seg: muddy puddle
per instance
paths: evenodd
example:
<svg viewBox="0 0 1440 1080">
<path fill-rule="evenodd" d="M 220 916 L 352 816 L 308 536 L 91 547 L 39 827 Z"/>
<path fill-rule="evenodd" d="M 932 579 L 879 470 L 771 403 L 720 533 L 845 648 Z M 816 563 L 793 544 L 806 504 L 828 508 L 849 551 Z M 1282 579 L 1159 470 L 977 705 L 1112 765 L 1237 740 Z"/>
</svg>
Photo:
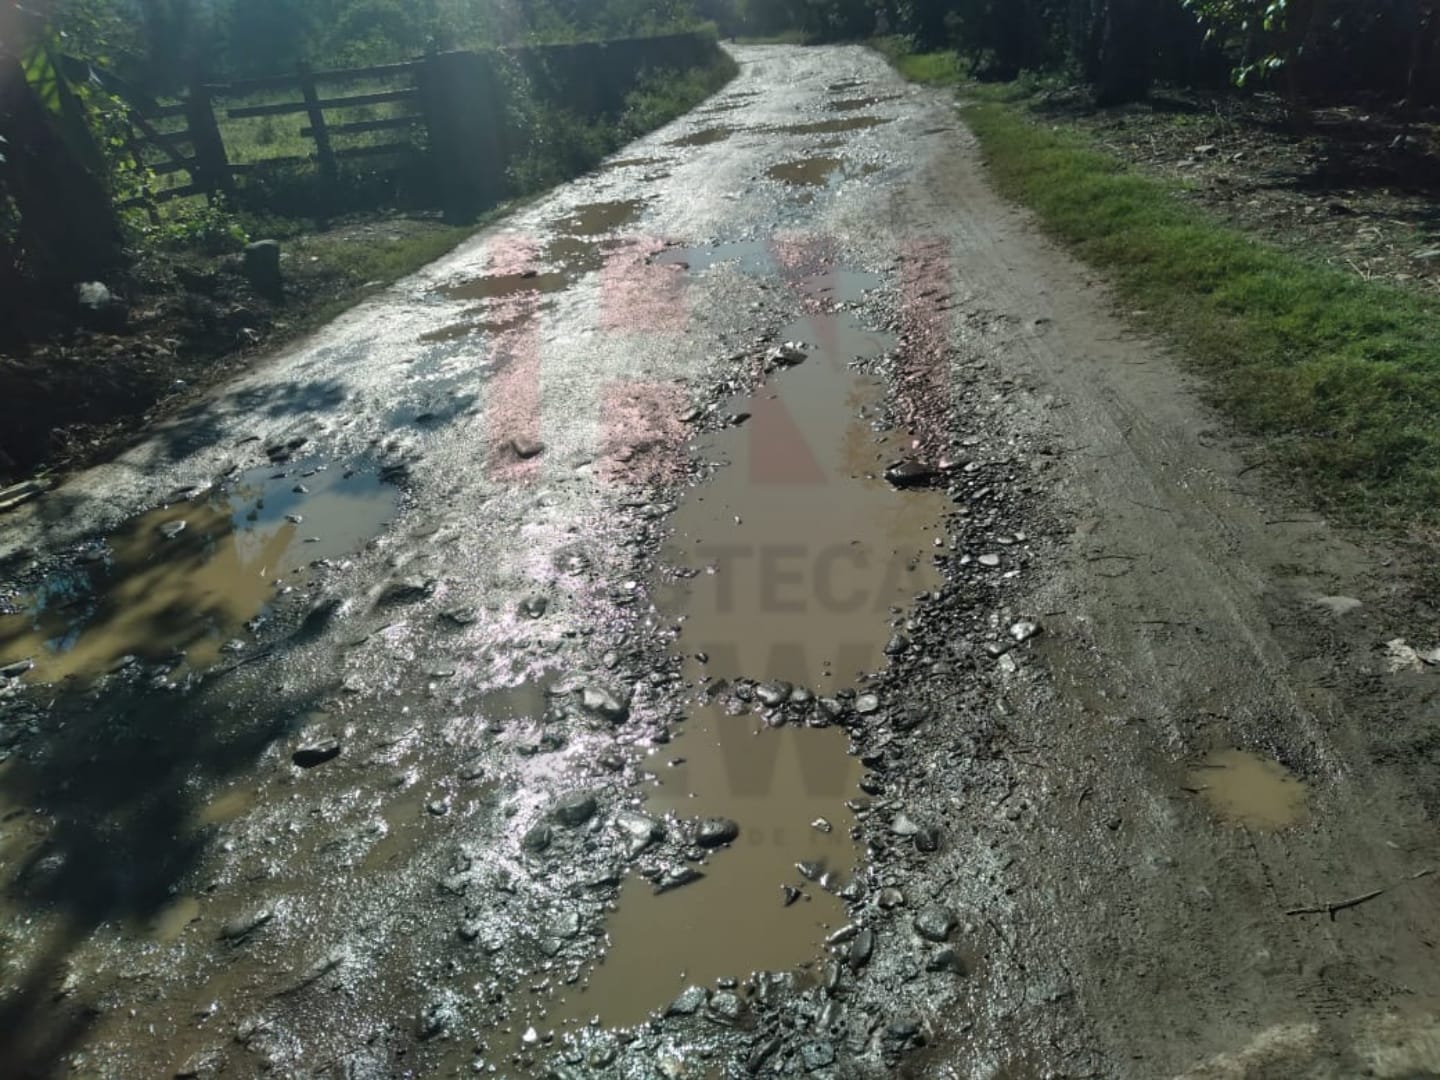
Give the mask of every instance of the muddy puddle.
<svg viewBox="0 0 1440 1080">
<path fill-rule="evenodd" d="M 1265 830 L 1276 830 L 1303 823 L 1308 817 L 1308 787 L 1274 760 L 1240 750 L 1226 750 L 1210 754 L 1201 765 L 1191 770 L 1188 776 L 1187 789 L 1200 795 L 1212 812 L 1224 822 Z"/>
<path fill-rule="evenodd" d="M 646 204 L 644 198 L 587 204 L 579 207 L 556 224 L 557 229 L 573 237 L 592 237 L 606 235 L 635 223 L 644 211 Z"/>
<path fill-rule="evenodd" d="M 483 307 L 467 314 L 467 320 L 455 323 L 421 335 L 419 341 L 427 344 L 446 343 L 462 340 L 474 334 L 501 334 L 517 329 L 532 317 L 531 313 L 499 318 L 487 318 L 488 309 Z"/>
<path fill-rule="evenodd" d="M 586 275 L 602 268 L 607 255 L 623 242 L 618 234 L 639 220 L 646 206 L 645 198 L 580 205 L 553 223 L 553 234 L 544 246 L 527 253 L 501 249 L 505 257 L 533 264 L 522 269 L 479 276 L 440 289 L 441 295 L 451 300 L 480 302 L 480 307 L 467 312 L 464 319 L 421 336 L 423 342 L 445 342 L 459 340 L 476 333 L 504 333 L 517 329 L 534 318 L 545 306 L 534 302 L 544 296 L 564 291 Z"/>
<path fill-rule="evenodd" d="M 552 1009 L 545 1022 L 559 1030 L 595 1020 L 608 1027 L 636 1025 L 693 985 L 714 990 L 721 979 L 743 980 L 755 971 L 805 969 L 820 961 L 825 937 L 845 921 L 845 903 L 810 878 L 826 873 L 832 891 L 851 879 L 858 851 L 848 832 L 854 819 L 843 803 L 859 794 L 860 762 L 847 754 L 847 737 L 837 729 L 767 729 L 757 716 L 725 716 L 712 707 L 693 714 L 678 738 L 650 761 L 656 784 L 645 808 L 649 815 L 684 819 L 726 817 L 740 825 L 737 839 L 698 867 L 706 876 L 680 889 L 657 895 L 649 881 L 633 877 L 623 886 L 617 910 L 607 922 L 610 947 L 606 960 Z M 786 886 L 800 894 L 787 903 Z M 796 867 L 805 863 L 809 878 Z"/>
<path fill-rule="evenodd" d="M 891 122 L 889 118 L 865 116 L 859 116 L 823 121 L 817 121 L 774 127 L 767 130 L 777 134 L 794 135 L 829 134 L 838 134 L 868 129 Z"/>
<path fill-rule="evenodd" d="M 766 174 L 769 178 L 791 186 L 812 188 L 827 187 L 836 180 L 852 176 L 867 176 L 879 171 L 879 166 L 874 164 L 852 165 L 839 157 L 821 157 L 807 158 L 786 162 L 770 167 Z"/>
<path fill-rule="evenodd" d="M 948 501 L 940 492 L 897 491 L 882 478 L 885 466 L 905 452 L 904 433 L 879 431 L 883 388 L 850 365 L 857 357 L 878 358 L 895 344 L 888 335 L 866 330 L 851 312 L 813 315 L 786 328 L 781 338 L 805 343 L 803 363 L 793 353 L 757 393 L 727 406 L 737 422 L 698 444 L 698 457 L 721 464 L 711 478 L 682 497 L 661 562 L 688 571 L 657 587 L 657 607 L 679 626 L 689 677 L 779 679 L 823 694 L 856 686 L 862 673 L 882 668 L 893 615 L 941 580 L 932 558 Z M 629 877 L 607 926 L 608 954 L 577 986 L 562 990 L 536 1025 L 540 1031 L 565 1031 L 597 1020 L 602 1026 L 630 1026 L 665 1008 L 689 987 L 730 987 L 757 971 L 810 970 L 821 960 L 826 937 L 844 922 L 845 908 L 838 895 L 858 862 L 846 801 L 859 793 L 860 763 L 847 754 L 848 737 L 838 728 L 769 727 L 757 714 L 727 715 L 717 703 L 696 706 L 672 742 L 654 752 L 647 767 L 654 781 L 644 811 L 676 830 L 707 818 L 728 818 L 740 827 L 735 840 L 694 866 L 705 876 L 676 890 L 660 892 L 643 876 Z M 863 273 L 834 273 L 798 283 L 816 307 L 857 301 L 880 281 Z M 769 253 L 759 244 L 709 249 L 713 263 L 758 261 Z M 700 262 L 707 253 L 692 249 L 671 256 Z"/>
<path fill-rule="evenodd" d="M 693 147 L 711 145 L 728 139 L 736 132 L 734 128 L 720 126 L 702 130 L 669 142 L 667 145 L 674 147 Z"/>
<path fill-rule="evenodd" d="M 743 241 L 698 248 L 669 248 L 657 254 L 653 260 L 656 264 L 678 267 L 695 272 L 704 272 L 716 266 L 729 264 L 746 274 L 768 274 L 776 268 L 776 258 L 769 244 L 758 241 Z"/>
<path fill-rule="evenodd" d="M 571 284 L 570 276 L 560 271 L 525 271 L 519 273 L 487 275 L 445 288 L 442 293 L 448 298 L 458 300 L 481 301 L 498 300 L 525 294 L 543 294 L 560 292 Z"/>
<path fill-rule="evenodd" d="M 892 95 L 888 96 L 848 98 L 829 102 L 825 105 L 828 111 L 841 112 L 857 111 L 897 99 Z"/>
<path fill-rule="evenodd" d="M 670 164 L 672 159 L 656 157 L 621 158 L 604 164 L 603 169 L 615 169 L 637 167 L 652 167 Z"/>
<path fill-rule="evenodd" d="M 246 624 L 267 610 L 279 586 L 295 583 L 313 562 L 348 555 L 380 532 L 398 510 L 398 492 L 372 475 L 310 463 L 289 470 L 269 466 L 243 473 L 235 480 L 138 517 L 115 533 L 91 560 L 55 574 L 20 602 L 17 613 L 0 617 L 0 666 L 24 660 L 35 662 L 26 678 L 40 683 L 98 676 L 134 659 L 178 662 L 193 670 L 212 666 L 230 651 L 242 656 L 251 639 Z"/>
<path fill-rule="evenodd" d="M 705 459 L 725 463 L 706 484 L 681 501 L 665 556 L 687 574 L 662 593 L 660 607 L 681 625 L 679 643 L 691 661 L 689 675 L 783 680 L 824 693 L 855 685 L 857 673 L 882 668 L 892 612 L 941 582 L 933 557 L 947 503 L 942 492 L 896 490 L 882 476 L 887 465 L 903 457 L 908 447 L 903 432 L 878 432 L 882 387 L 847 366 L 857 356 L 879 356 L 894 344 L 888 337 L 863 331 L 849 314 L 805 319 L 787 329 L 786 336 L 805 343 L 807 361 L 773 379 L 759 396 L 730 404 L 730 413 L 749 417 L 707 440 L 699 451 Z"/>
</svg>

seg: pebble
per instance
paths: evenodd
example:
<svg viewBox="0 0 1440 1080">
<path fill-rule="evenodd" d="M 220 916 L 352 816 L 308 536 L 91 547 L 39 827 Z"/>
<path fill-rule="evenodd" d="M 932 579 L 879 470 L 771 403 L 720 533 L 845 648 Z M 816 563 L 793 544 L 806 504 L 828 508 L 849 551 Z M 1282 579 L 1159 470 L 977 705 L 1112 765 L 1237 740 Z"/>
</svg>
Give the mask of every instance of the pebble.
<svg viewBox="0 0 1440 1080">
<path fill-rule="evenodd" d="M 911 488 L 927 486 L 932 483 L 939 477 L 940 473 L 936 467 L 915 459 L 908 459 L 888 466 L 885 471 L 885 479 L 897 488 Z"/>
<path fill-rule="evenodd" d="M 851 968 L 857 970 L 864 967 L 872 957 L 875 941 L 874 931 L 867 928 L 859 931 L 851 942 L 850 948 L 847 955 L 847 960 Z"/>
<path fill-rule="evenodd" d="M 731 819 L 717 817 L 702 820 L 697 830 L 696 841 L 701 847 L 714 848 L 732 843 L 738 838 L 740 830 L 739 824 Z"/>
<path fill-rule="evenodd" d="M 548 823 L 542 822 L 537 824 L 526 833 L 521 842 L 524 849 L 533 853 L 541 853 L 550 847 L 553 841 L 553 831 Z"/>
<path fill-rule="evenodd" d="M 33 669 L 35 664 L 33 659 L 25 659 L 10 664 L 0 669 L 0 678 L 9 679 L 18 679 Z"/>
<path fill-rule="evenodd" d="M 337 739 L 326 739 L 298 748 L 292 755 L 292 760 L 295 765 L 303 769 L 310 769 L 335 759 L 342 753 L 342 745 Z"/>
<path fill-rule="evenodd" d="M 511 440 L 511 446 L 516 456 L 523 460 L 529 460 L 539 456 L 546 450 L 546 444 L 537 440 L 522 437 L 518 437 Z"/>
<path fill-rule="evenodd" d="M 414 603 L 426 599 L 433 591 L 437 582 L 433 580 L 413 578 L 393 581 L 385 586 L 377 601 L 377 606 L 388 606 Z"/>
<path fill-rule="evenodd" d="M 811 1041 L 802 1045 L 800 1053 L 802 1064 L 807 1072 L 814 1072 L 833 1064 L 836 1056 L 833 1045 L 827 1041 Z"/>
<path fill-rule="evenodd" d="M 655 885 L 654 890 L 656 896 L 685 886 L 701 879 L 705 876 L 702 872 L 688 865 L 677 864 L 667 869 Z"/>
<path fill-rule="evenodd" d="M 857 697 L 855 703 L 855 711 L 861 715 L 871 715 L 879 711 L 880 701 L 878 695 L 871 693 L 864 693 Z"/>
<path fill-rule="evenodd" d="M 629 713 L 628 705 L 608 689 L 600 686 L 592 685 L 584 688 L 582 692 L 582 706 L 586 711 L 599 716 L 615 724 L 623 723 L 628 717 Z"/>
<path fill-rule="evenodd" d="M 709 995 L 707 990 L 700 986 L 691 986 L 681 993 L 667 1008 L 665 1012 L 665 1016 L 690 1016 L 695 1014 L 707 1003 Z"/>
<path fill-rule="evenodd" d="M 914 920 L 914 928 L 923 938 L 936 943 L 944 943 L 956 927 L 957 921 L 955 914 L 949 909 L 939 905 L 932 904 L 920 909 Z"/>
<path fill-rule="evenodd" d="M 978 561 L 981 566 L 988 568 L 998 568 L 1001 564 L 1001 556 L 994 553 L 987 553 L 979 556 Z"/>
<path fill-rule="evenodd" d="M 639 812 L 631 810 L 623 810 L 616 814 L 614 825 L 624 838 L 624 846 L 627 856 L 633 857 L 640 854 L 663 836 L 663 829 L 657 820 Z"/>
<path fill-rule="evenodd" d="M 183 520 L 164 523 L 159 526 L 158 530 L 165 540 L 174 540 L 186 530 L 187 526 L 187 522 Z"/>
<path fill-rule="evenodd" d="M 946 946 L 938 949 L 927 959 L 926 970 L 930 972 L 946 972 L 958 975 L 964 975 L 968 974 L 964 961 L 959 955 L 954 948 Z"/>
<path fill-rule="evenodd" d="M 237 941 L 245 938 L 274 919 L 275 912 L 269 908 L 261 908 L 254 911 L 234 917 L 223 924 L 220 931 L 220 939 L 228 941 Z"/>
<path fill-rule="evenodd" d="M 709 998 L 709 1012 L 721 1020 L 732 1022 L 738 1020 L 743 1014 L 745 1007 L 743 1000 L 735 992 L 728 990 L 723 990 L 715 993 Z"/>
<path fill-rule="evenodd" d="M 756 695 L 764 706 L 773 708 L 788 702 L 794 688 L 790 683 L 778 681 L 759 685 L 756 689 Z"/>
<path fill-rule="evenodd" d="M 891 830 L 894 835 L 905 837 L 913 837 L 921 831 L 921 827 L 904 813 L 899 813 L 892 821 Z"/>
<path fill-rule="evenodd" d="M 1036 622 L 1029 620 L 1020 620 L 1013 624 L 1009 629 L 1010 636 L 1017 642 L 1023 643 L 1035 637 L 1041 633 L 1041 628 Z"/>
<path fill-rule="evenodd" d="M 564 797 L 552 808 L 551 815 L 560 824 L 573 828 L 584 824 L 592 818 L 598 809 L 598 804 L 594 795 L 582 792 L 577 792 Z"/>
<path fill-rule="evenodd" d="M 546 597 L 539 595 L 533 595 L 523 600 L 519 607 L 520 614 L 527 618 L 536 619 L 542 618 L 547 613 L 549 601 Z"/>
</svg>

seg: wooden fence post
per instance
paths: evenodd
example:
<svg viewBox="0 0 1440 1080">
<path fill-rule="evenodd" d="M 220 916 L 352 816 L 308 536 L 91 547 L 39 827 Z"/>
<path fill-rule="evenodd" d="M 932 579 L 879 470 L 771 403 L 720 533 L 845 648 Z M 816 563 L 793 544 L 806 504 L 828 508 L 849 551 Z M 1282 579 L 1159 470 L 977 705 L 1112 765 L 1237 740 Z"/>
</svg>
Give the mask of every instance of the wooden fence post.
<svg viewBox="0 0 1440 1080">
<path fill-rule="evenodd" d="M 338 185 L 338 168 L 312 71 L 308 64 L 302 63 L 299 67 L 299 83 L 307 109 L 312 136 L 316 143 L 320 174 L 326 186 L 332 188 Z"/>
<path fill-rule="evenodd" d="M 188 131 L 194 154 L 194 164 L 198 185 L 210 194 L 221 193 L 227 195 L 234 195 L 234 183 L 222 135 L 215 117 L 209 91 L 198 78 L 192 84 L 185 104 Z"/>
</svg>

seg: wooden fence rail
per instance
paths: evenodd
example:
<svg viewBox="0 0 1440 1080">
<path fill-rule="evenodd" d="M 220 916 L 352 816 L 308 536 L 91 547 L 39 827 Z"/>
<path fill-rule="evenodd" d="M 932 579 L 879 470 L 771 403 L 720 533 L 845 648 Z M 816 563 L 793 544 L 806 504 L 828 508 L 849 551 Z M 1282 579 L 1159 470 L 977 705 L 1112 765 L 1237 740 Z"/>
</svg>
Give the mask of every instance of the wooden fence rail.
<svg viewBox="0 0 1440 1080">
<path fill-rule="evenodd" d="M 132 130 L 131 147 L 140 165 L 159 177 L 187 172 L 190 183 L 143 194 L 122 204 L 122 208 L 145 205 L 152 209 L 156 203 L 192 195 L 231 194 L 235 189 L 235 178 L 273 167 L 315 163 L 323 183 L 332 185 L 338 182 L 340 161 L 372 157 L 397 156 L 414 152 L 413 143 L 397 141 L 379 145 L 335 146 L 332 139 L 385 131 L 408 131 L 426 124 L 416 83 L 424 60 L 318 72 L 301 65 L 294 74 L 220 83 L 195 83 L 181 102 L 164 105 L 121 91 L 130 106 L 128 115 Z M 262 162 L 232 163 L 214 102 L 265 92 L 295 92 L 296 100 L 222 108 L 226 120 L 296 116 L 306 120 L 298 135 L 315 143 L 315 153 L 309 156 L 284 155 Z M 411 86 L 370 92 L 322 96 L 320 86 L 409 77 Z M 326 113 L 381 105 L 410 106 L 413 111 L 397 116 L 333 123 Z M 184 128 L 166 131 L 156 123 L 184 120 Z"/>
</svg>

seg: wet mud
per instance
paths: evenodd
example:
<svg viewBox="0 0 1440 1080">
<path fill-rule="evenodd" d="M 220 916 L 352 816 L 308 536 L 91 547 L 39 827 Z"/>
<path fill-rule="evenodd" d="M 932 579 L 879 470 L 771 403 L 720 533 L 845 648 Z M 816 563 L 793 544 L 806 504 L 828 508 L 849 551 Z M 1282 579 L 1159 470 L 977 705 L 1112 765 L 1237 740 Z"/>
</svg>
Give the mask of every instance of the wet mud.
<svg viewBox="0 0 1440 1080">
<path fill-rule="evenodd" d="M 673 743 L 651 756 L 646 766 L 653 778 L 644 811 L 666 820 L 726 818 L 738 824 L 738 838 L 695 864 L 705 877 L 676 890 L 657 893 L 652 882 L 634 876 L 622 886 L 615 911 L 606 921 L 607 954 L 547 1020 L 562 1030 L 596 1022 L 605 1027 L 630 1027 L 663 1010 L 691 985 L 716 990 L 724 979 L 732 986 L 758 971 L 813 969 L 822 955 L 824 939 L 845 921 L 845 905 L 836 893 L 851 879 L 859 851 L 848 832 L 853 819 L 844 802 L 859 794 L 860 764 L 847 753 L 847 738 L 841 730 L 773 729 L 757 714 L 732 716 L 711 705 L 694 713 Z"/>
<path fill-rule="evenodd" d="M 264 613 L 278 593 L 301 582 L 308 566 L 347 555 L 381 532 L 398 511 L 399 493 L 370 472 L 355 472 L 318 463 L 290 470 L 264 466 L 137 518 L 91 550 L 87 561 L 54 575 L 18 599 L 14 613 L 0 617 L 0 666 L 31 660 L 27 680 L 51 683 L 74 677 L 90 679 L 137 661 L 170 661 L 198 671 L 217 663 L 225 654 L 242 655 L 253 639 L 247 625 Z"/>
<path fill-rule="evenodd" d="M 819 188 L 832 185 L 836 180 L 865 177 L 879 171 L 880 166 L 872 163 L 854 164 L 840 158 L 821 156 L 780 163 L 767 170 L 766 174 L 769 178 L 793 187 L 808 188 Z"/>
<path fill-rule="evenodd" d="M 703 459 L 721 463 L 710 480 L 681 501 L 664 555 L 683 573 L 657 602 L 661 611 L 680 621 L 679 641 L 697 675 L 777 679 L 825 692 L 854 686 L 858 674 L 883 667 L 893 614 L 941 580 L 933 561 L 947 503 L 943 493 L 899 490 L 883 477 L 887 466 L 904 457 L 909 448 L 904 432 L 887 429 L 881 417 L 882 388 L 855 367 L 856 361 L 881 357 L 894 341 L 885 335 L 866 332 L 850 314 L 813 316 L 785 328 L 807 359 L 777 376 L 755 398 L 729 403 L 729 415 L 746 418 L 700 444 Z"/>
<path fill-rule="evenodd" d="M 813 121 L 775 127 L 767 129 L 776 134 L 789 135 L 839 134 L 871 129 L 891 122 L 889 118 L 863 116 L 823 121 Z"/>
<path fill-rule="evenodd" d="M 736 129 L 728 127 L 718 126 L 710 128 L 673 140 L 666 145 L 679 148 L 708 146 L 727 140 L 735 133 Z"/>
<path fill-rule="evenodd" d="M 1304 823 L 1308 817 L 1308 794 L 1306 785 L 1277 762 L 1246 751 L 1226 750 L 1213 753 L 1188 774 L 1187 789 L 1198 793 L 1212 813 L 1223 822 L 1265 830 L 1277 830 Z"/>
<path fill-rule="evenodd" d="M 872 107 L 876 105 L 896 100 L 895 96 L 862 97 L 845 99 L 828 102 L 826 106 L 826 110 L 838 112 L 850 112 Z"/>
</svg>

